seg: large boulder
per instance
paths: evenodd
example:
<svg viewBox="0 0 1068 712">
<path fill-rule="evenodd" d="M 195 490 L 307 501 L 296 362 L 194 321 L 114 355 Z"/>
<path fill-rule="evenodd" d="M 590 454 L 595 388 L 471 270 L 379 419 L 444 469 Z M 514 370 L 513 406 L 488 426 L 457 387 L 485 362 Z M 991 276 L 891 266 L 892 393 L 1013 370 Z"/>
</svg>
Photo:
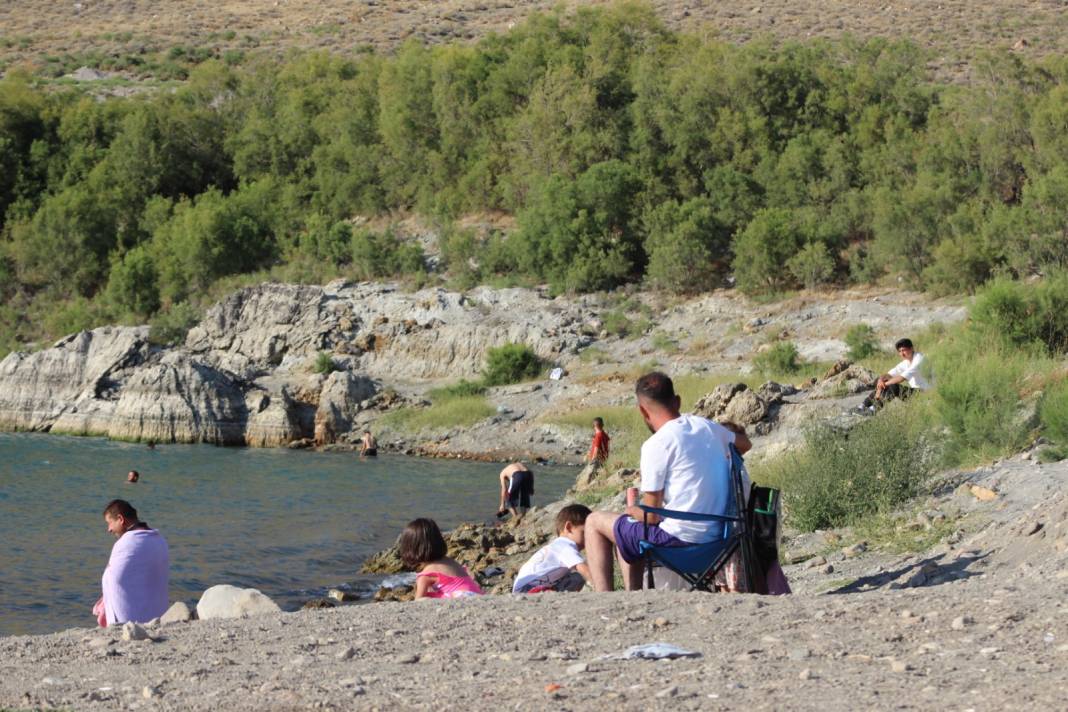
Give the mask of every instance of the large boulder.
<svg viewBox="0 0 1068 712">
<path fill-rule="evenodd" d="M 874 388 L 878 376 L 872 370 L 855 364 L 842 367 L 837 363 L 825 378 L 814 385 L 808 392 L 810 398 L 839 398 L 863 392 Z"/>
<path fill-rule="evenodd" d="M 764 419 L 768 412 L 768 403 L 744 383 L 725 383 L 718 386 L 694 405 L 694 414 L 716 421 L 730 421 L 742 426 L 755 424 Z"/>
<path fill-rule="evenodd" d="M 210 587 L 202 595 L 196 607 L 198 619 L 205 620 L 216 618 L 241 618 L 264 614 L 281 612 L 281 608 L 267 596 L 255 589 L 244 589 L 230 585 L 223 584 Z"/>
<path fill-rule="evenodd" d="M 307 437 L 309 432 L 303 427 L 302 406 L 291 396 L 288 387 L 282 386 L 275 394 L 265 389 L 255 388 L 246 393 L 246 407 L 248 414 L 245 433 L 245 443 L 252 447 L 280 447 Z"/>
<path fill-rule="evenodd" d="M 354 418 L 360 408 L 360 403 L 372 397 L 376 391 L 374 383 L 368 378 L 356 375 L 348 371 L 338 371 L 330 374 L 326 379 L 320 392 L 318 408 L 315 415 L 314 439 L 318 446 L 335 442 L 338 436 L 351 430 Z"/>
</svg>

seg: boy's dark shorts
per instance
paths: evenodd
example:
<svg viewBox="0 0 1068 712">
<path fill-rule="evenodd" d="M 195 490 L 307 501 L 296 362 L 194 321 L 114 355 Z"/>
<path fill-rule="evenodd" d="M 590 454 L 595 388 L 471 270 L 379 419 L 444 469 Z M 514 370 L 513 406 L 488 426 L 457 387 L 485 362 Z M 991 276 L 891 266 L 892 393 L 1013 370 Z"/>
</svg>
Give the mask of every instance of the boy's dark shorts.
<svg viewBox="0 0 1068 712">
<path fill-rule="evenodd" d="M 528 470 L 521 470 L 513 473 L 509 484 L 508 503 L 511 508 L 525 508 L 529 509 L 531 505 L 531 497 L 534 493 L 534 488 L 533 473 Z"/>
</svg>

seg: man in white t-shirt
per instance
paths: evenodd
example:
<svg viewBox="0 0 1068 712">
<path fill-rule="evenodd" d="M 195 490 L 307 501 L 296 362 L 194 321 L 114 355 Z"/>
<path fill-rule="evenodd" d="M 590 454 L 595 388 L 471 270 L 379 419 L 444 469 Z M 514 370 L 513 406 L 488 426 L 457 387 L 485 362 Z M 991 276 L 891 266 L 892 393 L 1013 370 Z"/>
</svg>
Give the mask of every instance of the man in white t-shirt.
<svg viewBox="0 0 1068 712">
<path fill-rule="evenodd" d="M 580 591 L 590 579 L 589 568 L 580 552 L 584 547 L 584 524 L 591 511 L 581 503 L 564 506 L 558 513 L 555 521 L 556 539 L 537 551 L 519 570 L 513 588 L 515 593 L 533 593 L 545 591 Z"/>
<path fill-rule="evenodd" d="M 925 358 L 923 354 L 915 351 L 912 341 L 906 337 L 896 342 L 895 348 L 903 360 L 877 379 L 875 393 L 866 399 L 862 407 L 870 410 L 874 410 L 894 398 L 906 399 L 917 392 L 929 390 L 932 385 L 925 375 L 927 370 L 924 366 Z"/>
<path fill-rule="evenodd" d="M 672 380 L 664 373 L 654 372 L 641 377 L 636 386 L 638 408 L 652 435 L 641 447 L 641 479 L 642 503 L 648 506 L 701 514 L 727 515 L 731 503 L 730 448 L 731 443 L 744 455 L 752 446 L 744 431 L 736 432 L 704 418 L 680 413 L 681 401 L 674 391 Z M 650 514 L 648 536 L 644 536 L 643 511 L 636 506 L 629 506 L 624 514 L 594 511 L 586 520 L 586 548 L 595 591 L 613 590 L 613 550 L 618 552 L 626 590 L 640 590 L 642 569 L 638 542 L 643 538 L 657 545 L 668 546 L 707 542 L 723 536 L 723 523 L 697 522 L 668 519 L 662 521 Z"/>
</svg>

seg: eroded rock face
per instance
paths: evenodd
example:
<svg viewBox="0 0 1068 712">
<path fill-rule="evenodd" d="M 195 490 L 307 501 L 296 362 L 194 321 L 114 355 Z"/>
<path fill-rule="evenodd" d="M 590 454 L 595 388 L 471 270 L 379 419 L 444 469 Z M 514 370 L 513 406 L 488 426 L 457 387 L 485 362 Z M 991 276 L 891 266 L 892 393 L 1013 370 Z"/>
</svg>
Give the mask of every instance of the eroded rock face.
<svg viewBox="0 0 1068 712">
<path fill-rule="evenodd" d="M 743 426 L 760 422 L 768 414 L 768 403 L 744 383 L 728 383 L 717 386 L 713 391 L 702 398 L 694 405 L 694 414 L 716 421 L 730 421 Z"/>
<path fill-rule="evenodd" d="M 105 327 L 68 336 L 50 348 L 31 354 L 13 352 L 0 362 L 0 428 L 11 430 L 49 430 L 64 415 L 73 416 L 67 429 L 74 432 L 82 430 L 78 422 L 91 416 L 95 400 L 101 402 L 98 411 L 108 411 L 114 403 L 116 390 L 123 375 L 141 363 L 148 355 L 148 327 Z M 86 412 L 82 416 L 77 413 L 84 408 Z"/>
<path fill-rule="evenodd" d="M 575 353 L 592 339 L 581 330 L 585 315 L 581 305 L 562 299 L 548 299 L 531 290 L 480 288 L 466 295 L 435 288 L 408 294 L 383 284 L 351 284 L 340 281 L 324 286 L 266 284 L 240 290 L 213 307 L 178 348 L 164 349 L 148 344 L 148 327 L 99 329 L 74 335 L 37 354 L 11 354 L 0 363 L 0 429 L 45 430 L 165 442 L 203 442 L 227 445 L 282 446 L 312 438 L 319 444 L 331 444 L 352 430 L 360 410 L 380 406 L 373 378 L 388 380 L 475 377 L 482 369 L 488 349 L 509 342 L 523 342 L 551 362 Z M 342 371 L 326 376 L 311 373 L 317 354 L 326 351 Z"/>
<path fill-rule="evenodd" d="M 361 402 L 370 398 L 377 392 L 374 384 L 369 378 L 357 376 L 347 371 L 339 371 L 330 374 L 326 379 L 320 392 L 318 408 L 315 417 L 314 438 L 317 445 L 334 443 L 340 434 L 347 433 L 352 427 L 354 417 L 359 410 Z"/>
</svg>

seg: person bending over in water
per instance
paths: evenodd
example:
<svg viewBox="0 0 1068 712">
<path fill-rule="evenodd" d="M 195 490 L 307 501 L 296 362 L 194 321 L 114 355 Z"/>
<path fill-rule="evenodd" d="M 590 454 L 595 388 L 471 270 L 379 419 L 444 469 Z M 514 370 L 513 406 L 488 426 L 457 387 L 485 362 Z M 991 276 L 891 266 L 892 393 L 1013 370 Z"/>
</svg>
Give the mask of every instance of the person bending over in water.
<svg viewBox="0 0 1068 712">
<path fill-rule="evenodd" d="M 502 518 L 509 510 L 517 523 L 531 506 L 531 499 L 534 494 L 534 476 L 532 471 L 521 462 L 514 462 L 502 469 L 499 475 L 500 485 L 500 501 L 496 517 Z"/>
<path fill-rule="evenodd" d="M 360 453 L 361 457 L 373 457 L 377 456 L 377 444 L 376 440 L 369 430 L 365 430 L 362 437 Z"/>
<path fill-rule="evenodd" d="M 93 608 L 102 626 L 131 621 L 144 623 L 162 615 L 168 608 L 169 554 L 167 542 L 161 534 L 139 519 L 136 510 L 128 501 L 118 499 L 110 502 L 102 512 L 108 532 L 117 538 L 102 578 L 102 597 Z"/>
<path fill-rule="evenodd" d="M 415 598 L 456 598 L 483 594 L 482 590 L 464 567 L 447 555 L 447 546 L 435 520 L 420 518 L 409 522 L 401 534 L 398 543 L 399 554 L 406 567 L 417 571 Z"/>
</svg>

